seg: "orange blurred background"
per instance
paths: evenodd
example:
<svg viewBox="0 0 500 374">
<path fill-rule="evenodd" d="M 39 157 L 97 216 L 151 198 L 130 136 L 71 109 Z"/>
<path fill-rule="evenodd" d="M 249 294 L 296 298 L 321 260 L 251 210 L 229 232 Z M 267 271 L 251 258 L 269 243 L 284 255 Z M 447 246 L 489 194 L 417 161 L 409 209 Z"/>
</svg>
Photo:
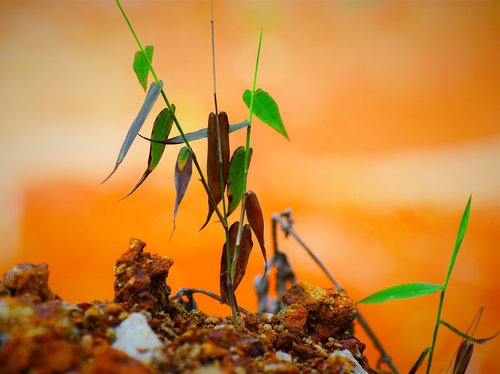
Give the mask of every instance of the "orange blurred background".
<svg viewBox="0 0 500 374">
<path fill-rule="evenodd" d="M 215 16 L 219 107 L 228 112 L 231 123 L 242 121 L 248 113 L 240 94 L 251 85 L 259 32 L 263 27 L 264 35 L 258 84 L 277 98 L 291 143 L 256 120 L 251 137 L 254 151 L 248 186 L 257 193 L 269 222 L 273 213 L 292 207 L 297 231 L 356 301 L 387 286 L 406 282 L 443 282 L 463 209 L 471 193 L 473 198 L 469 228 L 451 278 L 442 318 L 465 331 L 481 305 L 487 307 L 475 336 L 490 336 L 498 330 L 500 307 L 497 275 L 500 232 L 500 3 L 496 1 L 458 2 L 426 2 L 360 1 L 329 2 L 305 1 L 216 1 Z M 117 203 L 134 185 L 146 166 L 149 145 L 138 138 L 116 175 L 103 186 L 98 183 L 111 171 L 126 132 L 145 96 L 130 68 L 136 45 L 113 0 L 2 2 L 0 16 L 0 171 L 3 179 L 0 185 L 0 269 L 2 273 L 18 262 L 49 263 L 52 290 L 70 303 L 113 298 L 113 263 L 127 249 L 130 236 L 148 242 L 147 249 L 175 259 L 168 281 L 175 293 L 180 287 L 201 287 L 218 293 L 218 270 L 224 234 L 216 223 L 198 233 L 206 215 L 206 198 L 195 176 L 180 208 L 175 235 L 170 239 L 174 198 L 173 167 L 178 148 L 168 148 L 159 167 L 133 196 Z M 210 8 L 209 1 L 124 1 L 125 7 L 144 44 L 155 44 L 154 64 L 186 132 L 205 127 L 208 114 L 212 110 L 210 32 Z M 431 340 L 439 296 L 359 307 L 401 369 L 405 373 Z M 330 288 L 328 280 L 296 244 L 279 237 L 299 280 Z M 475 349 L 470 373 L 498 373 L 499 338 Z M 237 292 L 240 305 L 255 311 L 254 276 L 263 269 L 258 249 L 252 256 L 246 276 Z M 460 342 L 457 336 L 440 329 L 433 371 L 444 372 Z M 198 296 L 199 307 L 209 313 L 228 315 L 230 310 L 203 296 Z M 193 144 L 203 165 L 206 149 L 202 141 Z M 232 147 L 243 144 L 243 132 L 232 137 Z M 370 344 L 366 352 L 374 364 L 377 354 Z M 149 134 L 153 114 L 141 132 Z M 270 224 L 265 235 L 270 244 Z M 163 108 L 159 101 L 153 111 Z"/>
</svg>

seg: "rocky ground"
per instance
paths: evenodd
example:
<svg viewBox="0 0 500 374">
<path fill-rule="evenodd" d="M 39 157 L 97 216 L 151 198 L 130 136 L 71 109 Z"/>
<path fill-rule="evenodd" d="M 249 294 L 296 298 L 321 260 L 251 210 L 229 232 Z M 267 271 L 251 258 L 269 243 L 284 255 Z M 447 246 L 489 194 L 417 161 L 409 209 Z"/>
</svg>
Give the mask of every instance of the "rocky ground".
<svg viewBox="0 0 500 374">
<path fill-rule="evenodd" d="M 182 305 L 170 300 L 170 287 L 165 283 L 174 260 L 167 257 L 144 252 L 145 243 L 132 238 L 129 250 L 118 259 L 115 266 L 115 300 L 69 305 L 54 295 L 48 284 L 48 265 L 19 264 L 4 276 L 0 286 L 0 373 L 255 373 L 382 373 L 371 368 L 363 354 L 365 347 L 352 333 L 352 323 L 356 316 L 356 304 L 338 289 L 324 289 L 305 283 L 298 283 L 283 294 L 283 309 L 277 314 L 245 314 L 237 324 L 230 318 L 213 317 L 196 310 L 188 312 Z"/>
</svg>

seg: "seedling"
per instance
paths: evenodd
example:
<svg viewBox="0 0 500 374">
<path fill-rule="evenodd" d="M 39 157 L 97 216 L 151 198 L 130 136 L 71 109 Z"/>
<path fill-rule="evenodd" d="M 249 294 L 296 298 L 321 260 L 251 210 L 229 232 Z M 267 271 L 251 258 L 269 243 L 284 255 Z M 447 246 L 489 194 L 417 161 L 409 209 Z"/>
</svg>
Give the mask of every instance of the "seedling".
<svg viewBox="0 0 500 374">
<path fill-rule="evenodd" d="M 214 112 L 209 115 L 207 128 L 188 134 L 184 133 L 176 112 L 176 108 L 168 99 L 163 82 L 158 77 L 153 66 L 154 47 L 150 45 L 144 47 L 140 40 L 119 0 L 115 1 L 137 43 L 139 50 L 135 53 L 133 68 L 139 82 L 147 94 L 137 116 L 130 127 L 123 143 L 113 170 L 104 181 L 110 178 L 122 162 L 134 141 L 138 136 L 151 142 L 147 167 L 139 181 L 126 197 L 133 193 L 147 178 L 158 164 L 167 145 L 185 144 L 180 150 L 175 165 L 174 177 L 176 193 L 173 215 L 173 231 L 178 210 L 189 184 L 192 175 L 193 163 L 208 197 L 208 213 L 201 230 L 209 223 L 214 211 L 225 233 L 225 241 L 222 252 L 220 275 L 221 302 L 230 304 L 234 321 L 238 319 L 238 308 L 234 292 L 245 274 L 248 261 L 253 245 L 252 234 L 256 237 L 265 261 L 267 263 L 262 210 L 256 194 L 252 191 L 247 190 L 247 177 L 252 155 L 251 140 L 252 121 L 254 114 L 263 122 L 276 130 L 288 139 L 288 135 L 283 124 L 278 106 L 270 94 L 256 86 L 262 39 L 262 30 L 260 34 L 252 88 L 244 91 L 243 100 L 249 109 L 248 119 L 230 126 L 227 114 L 218 110 L 215 71 L 215 45 L 213 11 L 213 3 L 211 24 L 212 36 L 212 45 Z M 141 136 L 139 132 L 160 95 L 167 106 L 156 116 L 150 137 Z M 207 138 L 208 146 L 206 174 L 203 172 L 190 142 Z M 237 147 L 230 157 L 229 133 L 243 128 L 247 129 L 245 145 Z M 229 224 L 229 216 L 240 206 L 239 220 Z M 169 137 L 174 123 L 179 134 L 175 137 Z M 149 74 L 154 78 L 148 89 L 147 87 Z M 245 216 L 249 224 L 245 224 Z"/>
<path fill-rule="evenodd" d="M 416 363 L 409 373 L 415 373 L 424 362 L 427 355 L 428 356 L 426 373 L 429 374 L 431 369 L 433 356 L 435 349 L 437 337 L 440 325 L 447 327 L 455 333 L 465 339 L 466 343 L 464 347 L 458 354 L 464 358 L 457 357 L 460 363 L 456 373 L 464 373 L 470 358 L 466 359 L 469 351 L 472 356 L 472 349 L 468 348 L 468 344 L 477 343 L 482 344 L 494 338 L 498 333 L 491 337 L 483 339 L 477 339 L 462 332 L 445 321 L 441 319 L 441 315 L 445 296 L 451 274 L 461 245 L 467 229 L 470 213 L 471 201 L 472 195 L 468 201 L 461 220 L 456 240 L 448 268 L 444 282 L 442 284 L 420 283 L 403 284 L 385 289 L 374 294 L 358 302 L 359 304 L 368 303 L 378 303 L 392 300 L 410 298 L 432 294 L 436 292 L 440 292 L 440 298 L 431 346 L 425 348 Z"/>
</svg>

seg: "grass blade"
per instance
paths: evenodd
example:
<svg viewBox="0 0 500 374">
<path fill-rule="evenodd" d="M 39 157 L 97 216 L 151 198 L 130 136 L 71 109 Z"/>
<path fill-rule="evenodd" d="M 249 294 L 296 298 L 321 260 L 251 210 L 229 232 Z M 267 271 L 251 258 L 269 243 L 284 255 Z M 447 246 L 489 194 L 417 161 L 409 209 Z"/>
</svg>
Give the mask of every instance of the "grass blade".
<svg viewBox="0 0 500 374">
<path fill-rule="evenodd" d="M 182 147 L 179 152 L 175 168 L 174 177 L 176 193 L 176 197 L 173 216 L 173 221 L 174 225 L 171 236 L 175 229 L 176 225 L 175 225 L 178 208 L 184 196 L 190 181 L 192 174 L 192 156 L 190 150 L 186 147 Z"/>
<path fill-rule="evenodd" d="M 265 273 L 267 270 L 267 260 L 265 244 L 264 239 L 264 222 L 262 210 L 260 204 L 256 195 L 253 191 L 248 191 L 246 195 L 246 201 L 245 205 L 246 215 L 251 228 L 257 238 L 266 266 Z"/>
<path fill-rule="evenodd" d="M 467 229 L 470 215 L 471 200 L 472 196 L 470 196 L 467 204 L 463 214 L 461 220 L 457 236 L 449 266 L 445 282 L 445 289 L 447 285 L 458 254 L 460 248 Z"/>
<path fill-rule="evenodd" d="M 391 300 L 410 298 L 427 295 L 437 292 L 442 290 L 442 285 L 437 284 L 425 283 L 413 283 L 409 284 L 405 284 L 392 287 L 385 289 L 374 294 L 358 302 L 358 304 L 379 303 Z"/>
<path fill-rule="evenodd" d="M 145 100 L 139 111 L 139 112 L 129 128 L 128 132 L 120 150 L 114 169 L 112 171 L 101 183 L 103 183 L 109 179 L 114 173 L 123 160 L 131 146 L 157 99 L 161 91 L 163 85 L 161 80 L 158 84 L 155 82 L 151 83 L 150 87 L 146 95 Z"/>
<path fill-rule="evenodd" d="M 238 206 L 245 191 L 244 171 L 245 153 L 245 147 L 241 146 L 234 151 L 229 166 L 229 174 L 227 186 L 227 193 L 229 204 L 228 211 L 227 215 L 229 216 Z M 251 158 L 252 150 L 250 147 L 250 153 L 249 164 Z"/>
<path fill-rule="evenodd" d="M 146 59 L 144 55 L 141 50 L 137 51 L 135 54 L 133 64 L 133 69 L 136 75 L 139 82 L 146 92 L 147 86 L 147 81 L 150 69 L 150 65 L 152 62 L 154 47 L 150 45 L 145 47 L 144 51 L 149 61 L 149 63 Z"/>
<path fill-rule="evenodd" d="M 276 130 L 289 140 L 289 137 L 284 126 L 276 101 L 265 91 L 259 88 L 255 92 L 252 111 L 260 120 Z M 243 100 L 247 106 L 250 108 L 252 96 L 252 91 L 247 89 L 243 95 Z"/>
<path fill-rule="evenodd" d="M 150 149 L 148 159 L 148 165 L 140 180 L 136 184 L 132 190 L 124 197 L 120 200 L 122 200 L 131 195 L 146 179 L 149 175 L 157 166 L 163 154 L 166 145 L 156 141 L 163 141 L 167 139 L 173 124 L 173 118 L 168 108 L 164 108 L 158 115 L 155 120 L 152 131 L 151 139 L 153 140 L 150 144 Z M 175 113 L 175 106 L 172 105 L 173 109 Z"/>
</svg>

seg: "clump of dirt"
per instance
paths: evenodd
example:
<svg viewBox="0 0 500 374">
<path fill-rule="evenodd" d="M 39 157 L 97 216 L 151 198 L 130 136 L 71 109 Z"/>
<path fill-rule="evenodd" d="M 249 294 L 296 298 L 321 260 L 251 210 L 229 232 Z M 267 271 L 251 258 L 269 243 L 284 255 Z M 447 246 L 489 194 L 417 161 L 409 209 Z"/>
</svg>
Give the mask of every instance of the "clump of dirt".
<svg viewBox="0 0 500 374">
<path fill-rule="evenodd" d="M 324 289 L 302 282 L 287 290 L 283 296 L 284 309 L 276 314 L 247 314 L 236 323 L 230 318 L 213 317 L 196 310 L 188 312 L 179 304 L 169 299 L 170 289 L 166 282 L 173 260 L 164 256 L 144 252 L 145 242 L 131 238 L 130 249 L 118 259 L 115 266 L 115 300 L 70 305 L 55 297 L 48 284 L 48 265 L 16 265 L 0 282 L 0 373 L 23 373 L 29 371 L 44 373 L 168 373 L 378 373 L 382 372 L 371 368 L 363 354 L 365 347 L 352 333 L 352 323 L 356 315 L 356 305 L 345 293 L 336 289 Z"/>
</svg>

